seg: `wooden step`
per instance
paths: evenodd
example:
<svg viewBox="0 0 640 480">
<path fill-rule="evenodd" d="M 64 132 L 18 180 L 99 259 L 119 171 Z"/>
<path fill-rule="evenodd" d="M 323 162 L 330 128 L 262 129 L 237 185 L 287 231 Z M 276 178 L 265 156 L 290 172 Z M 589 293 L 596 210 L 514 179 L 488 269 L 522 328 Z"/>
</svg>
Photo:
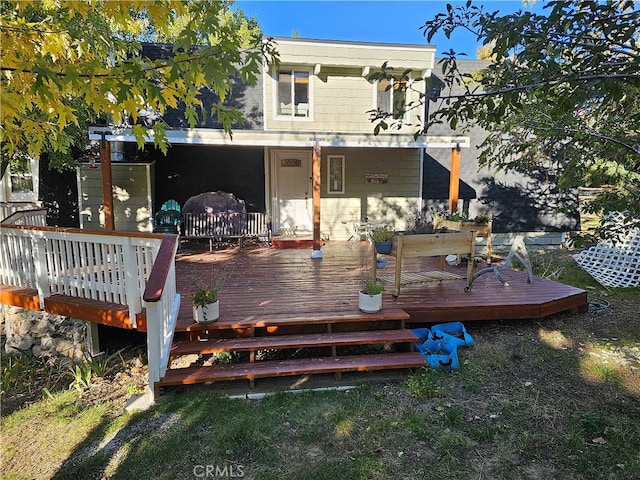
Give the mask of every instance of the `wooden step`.
<svg viewBox="0 0 640 480">
<path fill-rule="evenodd" d="M 190 367 L 172 370 L 167 370 L 165 377 L 156 384 L 157 387 L 198 384 L 247 379 L 251 380 L 261 378 L 298 375 L 343 372 L 414 368 L 420 367 L 426 364 L 424 357 L 418 352 L 398 353 L 317 358 L 276 361 L 267 361 L 207 366 Z"/>
<path fill-rule="evenodd" d="M 380 330 L 317 334 L 286 335 L 221 339 L 214 339 L 203 341 L 184 341 L 174 342 L 170 353 L 172 357 L 191 354 L 209 354 L 223 352 L 260 350 L 267 349 L 308 348 L 335 346 L 364 345 L 394 343 L 413 343 L 419 340 L 411 330 L 399 329 L 401 330 Z"/>
<path fill-rule="evenodd" d="M 217 321 L 210 323 L 197 323 L 190 319 L 186 321 L 179 319 L 175 332 L 189 332 L 205 330 L 230 329 L 239 329 L 255 327 L 274 327 L 290 325 L 328 324 L 358 322 L 400 321 L 409 320 L 410 316 L 398 305 L 390 301 L 384 304 L 382 311 L 375 313 L 363 313 L 353 306 L 340 308 L 335 306 L 328 307 L 326 311 L 310 306 L 310 312 L 296 312 L 292 313 L 282 312 L 275 314 L 263 314 L 257 313 L 249 317 L 230 318 L 222 315 Z"/>
</svg>

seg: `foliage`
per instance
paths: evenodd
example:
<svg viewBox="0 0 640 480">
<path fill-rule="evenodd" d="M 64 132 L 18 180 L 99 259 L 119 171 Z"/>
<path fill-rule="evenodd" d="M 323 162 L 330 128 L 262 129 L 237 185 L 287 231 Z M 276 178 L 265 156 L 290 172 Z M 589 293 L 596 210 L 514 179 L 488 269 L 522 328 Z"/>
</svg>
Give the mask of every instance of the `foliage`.
<svg viewBox="0 0 640 480">
<path fill-rule="evenodd" d="M 409 218 L 407 233 L 410 234 L 423 234 L 434 233 L 433 223 L 428 215 L 424 212 L 419 212 Z"/>
<path fill-rule="evenodd" d="M 232 86 L 232 78 L 238 74 L 244 83 L 255 84 L 264 61 L 277 60 L 272 41 L 263 41 L 255 20 L 248 20 L 240 11 L 230 12 L 232 1 L 204 0 L 153 2 L 132 0 L 115 2 L 102 0 L 83 2 L 25 1 L 3 2 L 0 26 L 2 95 L 0 112 L 3 171 L 10 158 L 20 154 L 38 158 L 44 151 L 67 156 L 78 141 L 78 131 L 86 135 L 84 123 L 98 119 L 118 125 L 131 126 L 140 148 L 149 140 L 165 153 L 168 145 L 163 122 L 148 127 L 141 123 L 139 112 L 152 110 L 161 116 L 168 108 L 184 108 L 188 124 L 194 128 L 198 123 L 198 110 L 218 118 L 229 134 L 233 122 L 240 120 L 240 113 L 224 104 Z M 167 39 L 173 42 L 170 58 L 150 59 L 143 54 L 141 40 Z M 201 92 L 211 90 L 220 100 L 209 105 L 202 105 Z"/>
<path fill-rule="evenodd" d="M 57 390 L 66 387 L 64 365 L 51 358 L 37 357 L 30 351 L 25 351 L 15 355 L 3 355 L 0 372 L 1 388 L 0 397 L 4 400 L 7 394 L 17 394 L 24 397 L 39 397 L 43 390 Z"/>
<path fill-rule="evenodd" d="M 232 267 L 226 267 L 221 270 L 216 269 L 215 265 L 211 265 L 205 274 L 201 273 L 205 271 L 206 266 L 193 267 L 193 275 L 196 287 L 192 301 L 192 304 L 197 307 L 203 307 L 217 301 L 223 288 L 233 269 Z"/>
<path fill-rule="evenodd" d="M 378 243 L 390 241 L 392 240 L 395 233 L 392 229 L 387 226 L 382 226 L 376 228 L 372 230 L 371 234 L 371 238 L 374 243 Z"/>
<path fill-rule="evenodd" d="M 447 212 L 443 211 L 433 210 L 433 216 L 438 219 L 459 222 L 473 222 L 478 224 L 485 225 L 490 222 L 492 218 L 491 215 L 487 215 L 481 214 L 476 216 L 472 218 L 468 215 L 468 212 Z"/>
<path fill-rule="evenodd" d="M 578 186 L 594 180 L 612 187 L 590 204 L 591 211 L 624 211 L 640 223 L 640 102 L 640 43 L 638 25 L 640 18 L 638 4 L 630 0 L 604 2 L 574 0 L 570 1 L 548 1 L 544 15 L 521 11 L 505 16 L 472 4 L 447 5 L 447 11 L 426 22 L 422 28 L 428 41 L 440 30 L 449 37 L 458 29 L 472 31 L 484 45 L 483 57 L 488 59 L 487 68 L 473 74 L 462 73 L 456 61 L 460 53 L 450 50 L 441 62 L 442 90 L 435 92 L 427 85 L 428 96 L 418 93 L 425 88 L 414 84 L 417 100 L 407 105 L 407 109 L 422 109 L 425 102 L 436 101 L 439 108 L 431 108 L 431 116 L 423 121 L 415 135 L 425 134 L 431 125 L 445 123 L 452 129 L 482 127 L 488 134 L 481 146 L 480 162 L 482 166 L 525 172 L 543 170 L 563 189 Z M 380 122 L 390 122 L 384 128 L 401 123 L 388 112 L 371 112 L 378 131 Z M 384 66 L 379 76 L 391 76 Z"/>
<path fill-rule="evenodd" d="M 86 362 L 82 362 L 73 365 L 69 367 L 68 375 L 73 379 L 68 388 L 74 388 L 79 391 L 81 391 L 91 386 L 92 369 L 91 364 Z"/>
<path fill-rule="evenodd" d="M 381 294 L 384 290 L 384 284 L 381 280 L 377 278 L 375 271 L 371 272 L 368 268 L 365 268 L 361 282 L 361 291 L 368 295 L 376 295 Z"/>
</svg>

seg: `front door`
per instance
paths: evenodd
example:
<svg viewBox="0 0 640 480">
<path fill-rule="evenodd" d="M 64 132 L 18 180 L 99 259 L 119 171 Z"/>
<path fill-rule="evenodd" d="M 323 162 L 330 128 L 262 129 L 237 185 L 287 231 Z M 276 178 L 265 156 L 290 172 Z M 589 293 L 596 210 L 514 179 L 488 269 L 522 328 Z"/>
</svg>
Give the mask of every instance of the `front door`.
<svg viewBox="0 0 640 480">
<path fill-rule="evenodd" d="M 300 231 L 312 231 L 313 219 L 311 168 L 311 151 L 285 150 L 272 151 L 273 170 L 276 175 L 276 196 L 279 232 L 284 233 Z"/>
</svg>

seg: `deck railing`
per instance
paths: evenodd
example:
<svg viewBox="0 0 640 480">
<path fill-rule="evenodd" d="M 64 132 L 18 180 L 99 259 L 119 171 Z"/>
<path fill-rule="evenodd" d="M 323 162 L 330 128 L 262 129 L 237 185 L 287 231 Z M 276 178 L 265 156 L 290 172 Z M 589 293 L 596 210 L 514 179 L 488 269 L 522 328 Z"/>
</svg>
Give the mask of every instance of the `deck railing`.
<svg viewBox="0 0 640 480">
<path fill-rule="evenodd" d="M 0 284 L 37 290 L 41 308 L 44 309 L 44 299 L 54 294 L 58 294 L 119 304 L 128 306 L 131 326 L 136 328 L 136 315 L 142 312 L 143 304 L 147 310 L 147 328 L 151 394 L 153 397 L 153 385 L 166 368 L 168 356 L 180 300 L 175 287 L 175 255 L 178 245 L 177 235 L 162 235 L 116 232 L 93 232 L 77 229 L 63 229 L 52 227 L 35 227 L 3 224 L 0 234 Z M 153 279 L 151 291 L 149 285 L 150 279 Z"/>
<path fill-rule="evenodd" d="M 14 213 L 19 211 L 39 209 L 40 205 L 36 203 L 30 202 L 0 202 L 0 221 L 5 219 Z"/>
<path fill-rule="evenodd" d="M 19 210 L 15 211 L 6 217 L 4 217 L 4 210 L 1 214 L 0 218 L 5 218 L 0 223 L 0 225 L 12 225 L 35 226 L 46 226 L 46 219 L 47 209 L 30 209 L 28 210 Z"/>
<path fill-rule="evenodd" d="M 182 235 L 188 238 L 207 238 L 211 239 L 246 238 L 264 238 L 268 241 L 270 230 L 268 214 L 262 213 L 252 212 L 250 213 L 182 213 L 183 226 Z"/>
</svg>

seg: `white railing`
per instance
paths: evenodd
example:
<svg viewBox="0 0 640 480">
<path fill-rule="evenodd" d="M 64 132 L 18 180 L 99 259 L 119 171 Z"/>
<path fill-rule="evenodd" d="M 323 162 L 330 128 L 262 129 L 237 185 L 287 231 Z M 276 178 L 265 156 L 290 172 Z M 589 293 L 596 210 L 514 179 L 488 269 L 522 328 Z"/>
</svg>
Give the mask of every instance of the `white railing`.
<svg viewBox="0 0 640 480">
<path fill-rule="evenodd" d="M 83 230 L 11 225 L 3 225 L 0 234 L 0 284 L 36 289 L 44 310 L 44 299 L 54 294 L 59 294 L 120 304 L 128 306 L 131 326 L 136 328 L 136 314 L 141 314 L 143 303 L 147 310 L 146 315 L 151 399 L 154 395 L 154 384 L 165 373 L 180 302 L 175 283 L 175 255 L 178 245 L 178 237 L 174 235 L 161 235 L 115 232 L 91 232 Z"/>
<path fill-rule="evenodd" d="M 182 213 L 183 226 L 182 233 L 183 237 L 196 238 L 211 238 L 215 239 L 240 238 L 268 238 L 270 230 L 269 223 L 269 218 L 267 214 L 254 212 L 250 213 Z"/>
<path fill-rule="evenodd" d="M 20 210 L 16 211 L 5 217 L 0 217 L 5 219 L 0 222 L 0 225 L 42 226 L 46 226 L 46 219 L 47 209 L 32 209 L 30 210 Z M 4 215 L 1 212 L 0 215 Z"/>
<path fill-rule="evenodd" d="M 3 225 L 0 243 L 0 283 L 19 287 L 36 289 L 43 309 L 44 299 L 54 294 L 58 294 L 127 305 L 132 324 L 135 328 L 135 315 L 141 312 L 144 287 L 163 237 L 132 234 L 112 234 L 105 232 L 92 232 L 76 229 L 58 229 L 50 227 L 24 227 Z"/>
<path fill-rule="evenodd" d="M 170 350 L 180 305 L 180 295 L 176 292 L 175 269 L 175 257 L 178 246 L 177 235 L 168 235 L 163 241 L 155 261 L 154 266 L 144 292 L 144 300 L 147 313 L 147 338 L 149 374 L 150 400 L 154 401 L 156 392 L 154 386 L 165 374 L 168 364 Z"/>
<path fill-rule="evenodd" d="M 41 207 L 38 203 L 28 202 L 0 202 L 0 221 L 5 219 L 14 213 L 20 211 L 38 209 Z"/>
</svg>

